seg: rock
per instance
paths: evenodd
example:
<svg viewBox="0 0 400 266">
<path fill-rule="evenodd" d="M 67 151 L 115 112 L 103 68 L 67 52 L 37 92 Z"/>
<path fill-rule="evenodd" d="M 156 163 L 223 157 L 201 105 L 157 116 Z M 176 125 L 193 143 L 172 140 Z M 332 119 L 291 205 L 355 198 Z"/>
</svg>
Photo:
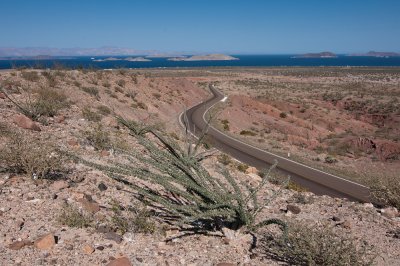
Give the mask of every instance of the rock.
<svg viewBox="0 0 400 266">
<path fill-rule="evenodd" d="M 28 240 L 23 240 L 25 241 L 16 241 L 9 245 L 9 249 L 14 250 L 18 250 L 26 246 L 29 246 L 33 244 L 32 242 Z"/>
<path fill-rule="evenodd" d="M 75 140 L 68 140 L 67 143 L 69 146 L 79 146 L 79 143 Z"/>
<path fill-rule="evenodd" d="M 341 218 L 336 216 L 334 216 L 333 215 L 332 220 L 336 222 L 340 222 L 341 220 Z"/>
<path fill-rule="evenodd" d="M 301 211 L 300 207 L 294 205 L 288 204 L 286 209 L 288 210 L 286 211 L 289 211 L 294 214 L 299 214 Z"/>
<path fill-rule="evenodd" d="M 37 131 L 41 131 L 40 127 L 39 126 L 36 122 L 34 122 L 29 118 L 23 115 L 15 115 L 13 118 L 14 123 L 19 127 L 25 129 L 27 129 Z"/>
<path fill-rule="evenodd" d="M 108 232 L 104 234 L 104 238 L 106 239 L 115 241 L 118 245 L 119 244 L 122 242 L 123 238 L 119 235 L 114 232 Z"/>
<path fill-rule="evenodd" d="M 0 92 L 0 99 L 6 99 L 6 97 L 4 93 Z"/>
<path fill-rule="evenodd" d="M 351 228 L 351 223 L 347 220 L 346 220 L 342 223 L 340 223 L 340 225 L 342 228 L 349 229 Z"/>
<path fill-rule="evenodd" d="M 246 175 L 252 179 L 250 180 L 253 180 L 257 182 L 258 183 L 262 181 L 262 176 L 261 178 L 258 174 L 250 173 Z"/>
<path fill-rule="evenodd" d="M 247 173 L 245 174 L 258 174 L 258 172 L 257 168 L 253 167 L 248 167 L 245 172 Z"/>
<path fill-rule="evenodd" d="M 100 153 L 100 156 L 103 157 L 108 157 L 110 154 L 110 152 L 106 150 L 102 150 Z"/>
<path fill-rule="evenodd" d="M 237 264 L 224 262 L 223 262 L 216 264 L 216 266 L 237 266 Z"/>
<path fill-rule="evenodd" d="M 391 219 L 396 217 L 400 214 L 399 213 L 397 209 L 392 207 L 387 207 L 389 208 L 382 209 L 381 212 L 384 217 Z"/>
<path fill-rule="evenodd" d="M 362 205 L 366 208 L 374 208 L 374 205 L 371 203 L 365 203 Z"/>
<path fill-rule="evenodd" d="M 69 187 L 69 183 L 64 180 L 58 180 L 54 182 L 53 182 L 50 187 L 52 190 L 59 191 L 65 188 L 68 188 Z"/>
<path fill-rule="evenodd" d="M 122 258 L 118 258 L 111 261 L 106 265 L 108 266 L 132 266 L 132 265 L 129 259 L 125 257 L 120 257 Z"/>
<path fill-rule="evenodd" d="M 85 245 L 83 248 L 84 253 L 86 254 L 90 254 L 94 253 L 95 249 L 91 246 L 89 245 Z"/>
<path fill-rule="evenodd" d="M 103 251 L 105 249 L 104 246 L 99 246 L 95 248 L 98 250 Z"/>
<path fill-rule="evenodd" d="M 96 213 L 96 212 L 100 211 L 100 207 L 98 203 L 92 199 L 90 195 L 85 195 L 82 199 L 78 199 L 78 200 L 81 204 L 83 208 L 92 213 Z"/>
<path fill-rule="evenodd" d="M 104 191 L 107 190 L 108 187 L 102 182 L 100 184 L 99 182 L 98 188 L 100 191 Z"/>
<path fill-rule="evenodd" d="M 45 235 L 41 237 L 34 242 L 34 246 L 39 249 L 46 250 L 48 250 L 52 248 L 56 243 L 56 239 L 54 235 L 50 233 L 50 234 Z"/>
<path fill-rule="evenodd" d="M 58 123 L 63 123 L 65 120 L 65 116 L 61 115 L 57 116 L 54 118 L 54 120 L 57 124 Z"/>
</svg>

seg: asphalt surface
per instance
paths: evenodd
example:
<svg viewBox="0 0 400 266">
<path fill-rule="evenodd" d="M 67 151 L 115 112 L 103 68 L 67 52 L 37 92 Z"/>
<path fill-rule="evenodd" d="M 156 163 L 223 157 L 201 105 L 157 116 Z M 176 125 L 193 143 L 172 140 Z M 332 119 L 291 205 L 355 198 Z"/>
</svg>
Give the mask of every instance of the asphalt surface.
<svg viewBox="0 0 400 266">
<path fill-rule="evenodd" d="M 271 153 L 233 138 L 210 126 L 206 134 L 211 138 L 212 145 L 221 151 L 230 155 L 240 161 L 261 170 L 267 168 L 276 161 L 278 162 L 277 169 L 290 177 L 292 181 L 306 188 L 313 193 L 320 195 L 327 195 L 335 197 L 347 198 L 354 201 L 369 202 L 369 189 L 364 186 L 337 176 L 322 171 L 291 160 L 287 158 L 277 155 Z M 213 87 L 210 87 L 213 97 L 193 107 L 186 111 L 188 127 L 192 134 L 199 136 L 203 130 L 207 125 L 205 114 L 217 103 L 226 98 L 225 96 Z M 182 124 L 186 123 L 182 114 L 179 119 Z"/>
</svg>

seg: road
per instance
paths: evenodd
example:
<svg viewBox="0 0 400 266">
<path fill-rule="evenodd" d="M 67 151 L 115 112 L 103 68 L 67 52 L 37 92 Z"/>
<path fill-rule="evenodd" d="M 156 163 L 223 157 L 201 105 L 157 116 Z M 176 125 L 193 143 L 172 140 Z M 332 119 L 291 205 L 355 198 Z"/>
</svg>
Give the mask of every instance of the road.
<svg viewBox="0 0 400 266">
<path fill-rule="evenodd" d="M 240 161 L 261 170 L 267 168 L 276 161 L 278 161 L 277 170 L 289 175 L 292 181 L 306 188 L 313 193 L 320 195 L 327 195 L 337 197 L 347 198 L 354 201 L 369 202 L 369 188 L 359 184 L 308 166 L 269 152 L 243 142 L 225 134 L 214 127 L 210 126 L 206 134 L 212 139 L 212 145 L 221 151 L 230 155 Z M 186 115 L 190 132 L 195 135 L 199 135 L 207 125 L 205 117 L 206 113 L 218 102 L 226 100 L 226 97 L 214 87 L 210 87 L 213 96 L 207 100 L 193 107 L 186 111 Z M 178 118 L 182 124 L 185 123 L 183 114 Z"/>
</svg>

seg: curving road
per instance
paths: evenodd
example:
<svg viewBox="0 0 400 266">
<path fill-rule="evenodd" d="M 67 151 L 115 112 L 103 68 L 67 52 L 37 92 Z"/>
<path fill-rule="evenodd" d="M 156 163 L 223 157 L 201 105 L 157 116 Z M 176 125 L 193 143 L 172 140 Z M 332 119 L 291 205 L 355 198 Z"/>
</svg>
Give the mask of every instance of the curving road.
<svg viewBox="0 0 400 266">
<path fill-rule="evenodd" d="M 290 175 L 292 181 L 299 184 L 315 194 L 337 197 L 342 197 L 357 201 L 369 202 L 369 189 L 362 185 L 322 171 L 269 152 L 235 139 L 210 126 L 207 133 L 212 139 L 213 146 L 242 162 L 260 169 L 265 169 L 276 160 L 278 161 L 277 169 L 286 174 Z M 217 103 L 226 99 L 224 95 L 212 86 L 210 87 L 213 97 L 193 107 L 186 111 L 187 123 L 182 113 L 179 118 L 181 124 L 188 123 L 188 127 L 191 133 L 198 136 L 207 125 L 205 117 L 206 113 Z"/>
</svg>

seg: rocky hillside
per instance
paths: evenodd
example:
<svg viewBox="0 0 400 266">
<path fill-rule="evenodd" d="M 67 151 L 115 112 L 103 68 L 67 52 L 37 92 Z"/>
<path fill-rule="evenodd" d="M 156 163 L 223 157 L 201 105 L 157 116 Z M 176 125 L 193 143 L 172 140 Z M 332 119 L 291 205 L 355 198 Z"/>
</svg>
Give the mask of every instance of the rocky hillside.
<svg viewBox="0 0 400 266">
<path fill-rule="evenodd" d="M 159 168 L 155 164 L 137 168 L 138 162 L 128 160 L 127 153 L 145 158 L 150 152 L 143 148 L 142 134 L 135 134 L 117 120 L 117 116 L 144 125 L 153 125 L 164 137 L 185 148 L 186 137 L 176 118 L 182 110 L 207 98 L 209 94 L 197 83 L 218 78 L 227 74 L 182 70 L 149 70 L 133 71 L 121 69 L 113 71 L 77 70 L 15 70 L 0 72 L 0 85 L 3 91 L 0 95 L 0 230 L 0 265 L 241 265 L 277 265 L 283 262 L 294 264 L 314 263 L 326 265 L 364 265 L 371 259 L 375 265 L 395 265 L 400 263 L 400 217 L 396 208 L 365 203 L 356 203 L 305 192 L 294 184 L 285 185 L 272 178 L 262 186 L 254 201 L 266 206 L 256 217 L 256 223 L 272 217 L 289 225 L 286 240 L 294 248 L 288 249 L 282 243 L 282 233 L 277 225 L 269 225 L 253 231 L 245 227 L 238 230 L 233 224 L 218 218 L 212 227 L 205 227 L 200 219 L 186 229 L 171 221 L 142 195 L 130 185 L 96 165 L 121 165 L 125 163 L 145 174 Z M 226 168 L 237 182 L 239 189 L 260 187 L 265 182 L 260 172 L 217 152 L 200 163 L 214 180 L 224 180 L 220 168 Z M 159 195 L 172 199 L 181 207 L 193 204 L 182 198 L 186 193 L 164 195 L 161 189 Z M 159 189 L 132 175 L 130 182 L 143 182 L 145 188 Z M 150 136 L 151 143 L 161 147 L 156 138 Z M 245 209 L 254 210 L 256 206 L 249 204 Z M 206 145 L 199 152 L 207 152 Z M 201 231 L 190 230 L 199 227 Z"/>
</svg>

